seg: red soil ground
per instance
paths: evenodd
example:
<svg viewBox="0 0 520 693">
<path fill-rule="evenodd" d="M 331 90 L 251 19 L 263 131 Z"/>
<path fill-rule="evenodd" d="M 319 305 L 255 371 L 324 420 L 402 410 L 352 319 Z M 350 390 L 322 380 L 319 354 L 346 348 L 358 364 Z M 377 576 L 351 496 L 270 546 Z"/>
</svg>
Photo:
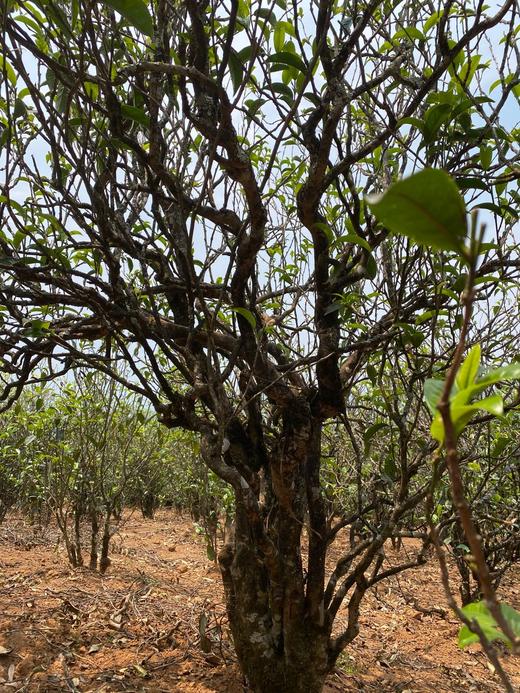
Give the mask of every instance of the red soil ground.
<svg viewBox="0 0 520 693">
<path fill-rule="evenodd" d="M 221 584 L 217 569 L 207 558 L 203 541 L 197 536 L 192 521 L 165 510 L 153 521 L 143 521 L 137 513 L 128 516 L 113 541 L 112 563 L 105 577 L 85 569 L 70 570 L 54 529 L 48 528 L 41 534 L 14 518 L 0 526 L 0 691 L 86 692 L 107 693 L 114 691 L 141 692 L 242 693 L 247 692 L 237 667 L 227 628 Z M 458 622 L 446 609 L 437 566 L 433 558 L 428 564 L 386 581 L 364 601 L 360 635 L 341 657 L 335 672 L 328 678 L 327 693 L 369 691 L 411 693 L 449 693 L 503 690 L 478 645 L 461 652 L 456 643 Z M 508 575 L 501 594 L 515 608 L 520 607 L 520 575 Z M 520 690 L 520 660 L 504 653 L 504 666 Z M 200 616 L 207 618 L 206 641 L 208 652 L 203 651 L 199 629 Z"/>
</svg>

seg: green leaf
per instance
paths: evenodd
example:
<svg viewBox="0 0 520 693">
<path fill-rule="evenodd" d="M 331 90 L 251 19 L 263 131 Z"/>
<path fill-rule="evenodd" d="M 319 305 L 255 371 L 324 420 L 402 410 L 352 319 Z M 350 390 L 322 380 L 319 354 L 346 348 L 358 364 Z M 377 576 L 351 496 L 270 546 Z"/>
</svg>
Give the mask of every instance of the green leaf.
<svg viewBox="0 0 520 693">
<path fill-rule="evenodd" d="M 244 66 L 248 64 L 252 57 L 254 53 L 254 49 L 253 45 L 248 45 L 238 51 L 237 55 L 241 62 Z"/>
<path fill-rule="evenodd" d="M 367 364 L 367 374 L 372 384 L 375 385 L 377 382 L 377 371 L 375 367 L 371 364 Z"/>
<path fill-rule="evenodd" d="M 511 380 L 520 380 L 520 363 L 516 362 L 509 365 L 490 370 L 478 379 L 477 383 L 487 386 L 501 382 Z"/>
<path fill-rule="evenodd" d="M 468 619 L 477 622 L 487 639 L 491 642 L 498 640 L 511 644 L 506 635 L 499 629 L 498 625 L 484 602 L 480 601 L 466 605 L 461 609 Z M 502 614 L 516 637 L 520 637 L 520 613 L 510 606 L 506 604 L 501 604 L 500 607 Z M 465 625 L 459 630 L 458 641 L 459 648 L 462 648 L 479 641 L 478 635 L 474 633 Z"/>
<path fill-rule="evenodd" d="M 123 116 L 132 120 L 146 127 L 149 125 L 149 117 L 143 109 L 133 106 L 125 104 L 121 104 L 121 112 Z"/>
<path fill-rule="evenodd" d="M 507 604 L 501 604 L 501 610 L 504 617 L 506 621 L 510 627 L 515 637 L 520 638 L 520 612 L 515 609 Z"/>
<path fill-rule="evenodd" d="M 25 104 L 22 99 L 18 98 L 15 101 L 15 103 L 13 111 L 13 117 L 15 120 L 26 115 L 27 111 Z"/>
<path fill-rule="evenodd" d="M 480 203 L 474 208 L 477 209 L 486 209 L 493 212 L 494 213 L 499 216 L 504 216 L 505 209 L 498 205 L 491 203 Z"/>
<path fill-rule="evenodd" d="M 141 0 L 99 0 L 104 4 L 116 11 L 132 26 L 136 28 L 146 35 L 152 38 L 154 29 L 152 18 L 145 3 Z"/>
<path fill-rule="evenodd" d="M 303 61 L 296 53 L 292 53 L 287 51 L 280 51 L 282 52 L 277 52 L 268 58 L 269 62 L 283 65 L 287 65 L 295 68 L 304 73 L 308 72 L 307 71 L 307 67 Z"/>
<path fill-rule="evenodd" d="M 248 18 L 250 13 L 250 3 L 245 1 L 246 0 L 239 0 L 238 5 L 238 16 L 242 18 Z"/>
<path fill-rule="evenodd" d="M 339 243 L 340 242 L 351 243 L 362 247 L 371 253 L 372 252 L 372 248 L 368 242 L 363 238 L 354 232 L 351 232 L 337 239 Z"/>
<path fill-rule="evenodd" d="M 0 55 L 0 76 L 3 77 L 4 72 L 9 82 L 15 87 L 17 80 L 17 76 L 12 66 L 4 56 Z"/>
<path fill-rule="evenodd" d="M 503 399 L 500 394 L 495 394 L 478 401 L 473 404 L 468 406 L 468 410 L 471 409 L 485 411 L 493 415 L 498 417 L 503 416 L 504 410 Z"/>
<path fill-rule="evenodd" d="M 444 381 L 436 379 L 426 379 L 424 386 L 424 398 L 430 412 L 434 415 L 437 413 L 437 406 L 442 394 L 444 387 Z"/>
<path fill-rule="evenodd" d="M 24 330 L 25 334 L 32 337 L 40 337 L 45 334 L 48 330 L 51 322 L 38 319 L 33 319 L 35 320 L 28 321 Z"/>
<path fill-rule="evenodd" d="M 493 151 L 492 147 L 484 145 L 480 145 L 480 159 L 483 170 L 488 170 L 491 164 L 493 155 Z"/>
<path fill-rule="evenodd" d="M 235 313 L 240 315 L 245 318 L 254 330 L 256 330 L 256 319 L 253 313 L 245 308 L 239 307 L 231 307 L 231 311 Z"/>
<path fill-rule="evenodd" d="M 84 81 L 84 87 L 86 95 L 91 99 L 95 101 L 99 98 L 99 88 L 97 84 L 93 82 L 89 81 Z"/>
<path fill-rule="evenodd" d="M 432 142 L 442 124 L 448 120 L 452 111 L 452 107 L 450 104 L 440 103 L 441 104 L 436 104 L 429 108 L 424 117 L 424 138 L 426 142 Z"/>
<path fill-rule="evenodd" d="M 416 128 L 421 132 L 424 132 L 424 120 L 414 117 L 404 117 L 398 121 L 398 126 L 405 125 L 410 125 Z"/>
<path fill-rule="evenodd" d="M 446 310 L 441 310 L 435 309 L 437 310 L 430 310 L 423 313 L 416 317 L 415 321 L 416 325 L 420 325 L 431 320 L 431 319 L 435 317 L 439 318 L 441 316 L 449 316 L 449 312 Z"/>
<path fill-rule="evenodd" d="M 489 186 L 482 180 L 474 176 L 460 176 L 455 178 L 456 183 L 460 190 L 464 190 L 477 189 L 487 191 Z"/>
<path fill-rule="evenodd" d="M 72 29 L 75 29 L 76 27 L 79 14 L 79 0 L 71 0 L 71 25 Z"/>
<path fill-rule="evenodd" d="M 434 27 L 440 20 L 440 19 L 444 13 L 444 10 L 442 10 L 438 12 L 434 12 L 425 23 L 423 29 L 424 33 L 428 32 L 430 28 Z"/>
<path fill-rule="evenodd" d="M 383 469 L 384 474 L 392 481 L 395 481 L 398 475 L 398 469 L 393 455 L 391 454 L 386 457 L 384 462 Z"/>
<path fill-rule="evenodd" d="M 315 228 L 323 232 L 329 244 L 333 242 L 334 238 L 334 233 L 328 224 L 321 222 L 316 222 L 314 225 Z"/>
<path fill-rule="evenodd" d="M 278 21 L 274 30 L 273 39 L 274 47 L 276 51 L 281 52 L 284 46 L 285 42 L 285 26 L 284 22 Z"/>
<path fill-rule="evenodd" d="M 410 330 L 405 331 L 404 336 L 405 342 L 411 344 L 416 347 L 418 347 L 426 340 L 426 335 L 422 332 L 418 330 L 412 329 L 408 329 Z"/>
<path fill-rule="evenodd" d="M 503 634 L 499 631 L 496 623 L 483 602 L 476 602 L 478 603 L 469 604 L 462 608 L 463 613 L 470 619 L 476 621 L 484 633 L 487 639 L 491 641 L 498 639 L 503 639 Z M 475 642 L 479 642 L 479 638 L 477 634 L 472 632 L 465 624 L 459 631 L 458 640 L 459 647 L 463 648 Z"/>
<path fill-rule="evenodd" d="M 367 457 L 369 454 L 372 440 L 377 432 L 378 432 L 389 425 L 384 422 L 378 422 L 367 428 L 363 435 L 364 447 L 364 453 Z"/>
<path fill-rule="evenodd" d="M 5 127 L 0 130 L 0 149 L 2 149 L 10 139 L 12 134 L 10 129 L 9 127 Z"/>
<path fill-rule="evenodd" d="M 294 97 L 292 89 L 288 86 L 280 82 L 273 82 L 271 85 L 272 91 L 281 95 L 285 99 L 287 103 L 292 104 Z"/>
<path fill-rule="evenodd" d="M 208 542 L 206 546 L 206 550 L 207 556 L 209 561 L 215 561 L 216 557 L 216 554 L 214 549 L 212 545 Z"/>
<path fill-rule="evenodd" d="M 234 94 L 238 90 L 242 82 L 244 74 L 244 67 L 242 62 L 237 52 L 232 48 L 229 55 L 229 60 L 228 65 L 232 83 Z"/>
<path fill-rule="evenodd" d="M 423 42 L 426 38 L 424 34 L 420 30 L 412 26 L 407 27 L 397 31 L 392 38 L 393 42 L 405 40 L 410 39 L 415 39 Z"/>
<path fill-rule="evenodd" d="M 61 114 L 65 114 L 68 107 L 69 97 L 69 90 L 67 90 L 65 86 L 60 84 L 57 89 L 56 94 L 56 107 L 57 111 Z"/>
<path fill-rule="evenodd" d="M 438 411 L 433 419 L 430 429 L 430 433 L 433 439 L 437 441 L 441 446 L 444 441 L 444 424 L 440 413 Z"/>
<path fill-rule="evenodd" d="M 503 436 L 499 436 L 494 445 L 492 451 L 491 456 L 495 458 L 499 458 L 511 441 L 510 437 Z"/>
<path fill-rule="evenodd" d="M 491 370 L 479 378 L 472 384 L 461 390 L 454 392 L 451 399 L 452 406 L 456 407 L 463 406 L 470 402 L 472 398 L 483 392 L 492 385 L 505 381 L 512 380 L 520 380 L 520 363 L 514 363 L 507 366 Z"/>
<path fill-rule="evenodd" d="M 44 11 L 47 20 L 50 20 L 49 24 L 55 28 L 58 28 L 70 37 L 72 34 L 67 15 L 61 7 L 56 3 L 50 2 L 47 0 L 43 2 L 41 0 L 35 3 Z"/>
<path fill-rule="evenodd" d="M 458 436 L 473 417 L 477 411 L 484 411 L 496 416 L 503 416 L 503 400 L 501 395 L 497 394 L 485 398 L 474 403 L 474 404 L 458 406 L 452 405 L 450 407 L 451 417 L 455 428 L 455 432 Z"/>
<path fill-rule="evenodd" d="M 476 344 L 471 350 L 457 372 L 456 383 L 459 390 L 462 390 L 468 387 L 475 382 L 479 370 L 481 355 L 481 349 L 480 344 Z"/>
<path fill-rule="evenodd" d="M 271 8 L 259 8 L 256 13 L 257 16 L 260 17 L 268 22 L 273 26 L 277 25 L 276 24 L 276 17 L 274 13 Z"/>
<path fill-rule="evenodd" d="M 473 55 L 468 62 L 463 65 L 458 75 L 458 79 L 463 83 L 461 84 L 457 82 L 457 87 L 459 91 L 463 91 L 462 85 L 467 87 L 473 79 L 474 75 L 480 64 L 481 56 L 479 55 Z"/>
<path fill-rule="evenodd" d="M 486 388 L 484 386 L 473 385 L 457 393 L 450 399 L 450 412 L 453 425 L 457 436 L 461 434 L 464 428 L 478 411 L 484 411 L 498 417 L 503 416 L 504 410 L 503 399 L 500 394 L 494 394 L 471 404 L 467 404 L 474 395 Z M 444 424 L 440 413 L 436 412 L 430 428 L 430 432 L 433 438 L 442 444 L 444 441 Z"/>
<path fill-rule="evenodd" d="M 394 184 L 384 194 L 368 196 L 367 201 L 377 219 L 394 233 L 405 235 L 417 243 L 441 250 L 452 250 L 464 256 L 464 242 L 467 231 L 464 202 L 454 181 L 444 171 L 435 169 L 426 169 L 421 172 Z"/>
<path fill-rule="evenodd" d="M 262 106 L 266 103 L 266 99 L 250 99 L 245 101 L 245 105 L 247 108 L 247 114 L 250 118 L 254 117 Z"/>
<path fill-rule="evenodd" d="M 370 253 L 367 258 L 366 267 L 366 271 L 367 277 L 371 280 L 375 279 L 377 275 L 377 264 L 373 255 Z"/>
</svg>

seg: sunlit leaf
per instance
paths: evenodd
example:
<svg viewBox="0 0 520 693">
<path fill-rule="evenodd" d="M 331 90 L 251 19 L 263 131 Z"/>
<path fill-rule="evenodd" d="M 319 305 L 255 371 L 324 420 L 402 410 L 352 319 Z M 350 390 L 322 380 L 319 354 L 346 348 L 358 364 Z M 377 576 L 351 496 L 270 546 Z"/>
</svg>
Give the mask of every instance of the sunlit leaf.
<svg viewBox="0 0 520 693">
<path fill-rule="evenodd" d="M 285 42 L 285 27 L 284 22 L 277 22 L 273 35 L 273 39 L 274 47 L 276 51 L 281 52 L 284 46 Z"/>
<path fill-rule="evenodd" d="M 464 203 L 455 183 L 444 171 L 433 169 L 426 169 L 421 172 L 394 184 L 384 193 L 368 197 L 367 201 L 372 211 L 378 220 L 394 233 L 405 235 L 417 243 L 441 250 L 451 250 L 462 254 L 467 231 Z"/>
<path fill-rule="evenodd" d="M 464 428 L 478 411 L 483 411 L 498 417 L 502 416 L 504 411 L 503 406 L 503 399 L 500 395 L 496 394 L 477 401 L 473 404 L 460 406 L 451 405 L 450 409 L 452 421 L 454 425 L 456 435 L 460 434 Z"/>
<path fill-rule="evenodd" d="M 469 620 L 477 622 L 488 641 L 492 642 L 496 640 L 501 640 L 507 644 L 511 644 L 506 635 L 502 632 L 488 608 L 483 601 L 467 604 L 461 610 Z M 501 604 L 500 609 L 505 620 L 508 624 L 515 637 L 520 637 L 520 613 L 512 607 L 506 604 Z M 463 648 L 474 643 L 479 642 L 479 636 L 465 625 L 459 630 L 458 641 L 459 647 Z"/>
<path fill-rule="evenodd" d="M 516 362 L 509 365 L 490 370 L 482 375 L 478 382 L 487 386 L 493 384 L 505 381 L 514 380 L 520 380 L 520 362 Z"/>
<path fill-rule="evenodd" d="M 480 364 L 481 352 L 480 344 L 477 344 L 472 348 L 459 369 L 456 378 L 456 383 L 459 390 L 466 388 L 474 382 L 476 378 Z"/>
</svg>

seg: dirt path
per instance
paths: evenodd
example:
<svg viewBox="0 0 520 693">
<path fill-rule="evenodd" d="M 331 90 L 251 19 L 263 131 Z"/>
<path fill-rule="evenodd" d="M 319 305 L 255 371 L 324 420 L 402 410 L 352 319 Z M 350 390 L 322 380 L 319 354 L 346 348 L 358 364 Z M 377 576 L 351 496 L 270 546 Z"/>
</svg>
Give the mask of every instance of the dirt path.
<svg viewBox="0 0 520 693">
<path fill-rule="evenodd" d="M 114 691 L 141 692 L 244 693 L 244 688 L 229 641 L 219 573 L 209 560 L 191 521 L 164 510 L 155 521 L 143 521 L 136 513 L 126 520 L 115 540 L 111 567 L 104 578 L 85 569 L 71 570 L 51 528 L 40 537 L 20 522 L 12 521 L 0 526 L 0 691 L 88 692 L 107 693 Z M 455 643 L 459 625 L 450 614 L 442 615 L 445 606 L 434 561 L 427 565 L 385 582 L 365 600 L 359 637 L 340 659 L 336 672 L 329 677 L 327 693 L 367 691 L 399 691 L 403 693 L 449 693 L 502 690 L 478 647 L 462 652 Z M 515 608 L 520 607 L 520 575 L 505 582 L 504 595 Z M 504 662 L 520 690 L 520 662 L 507 655 Z"/>
</svg>

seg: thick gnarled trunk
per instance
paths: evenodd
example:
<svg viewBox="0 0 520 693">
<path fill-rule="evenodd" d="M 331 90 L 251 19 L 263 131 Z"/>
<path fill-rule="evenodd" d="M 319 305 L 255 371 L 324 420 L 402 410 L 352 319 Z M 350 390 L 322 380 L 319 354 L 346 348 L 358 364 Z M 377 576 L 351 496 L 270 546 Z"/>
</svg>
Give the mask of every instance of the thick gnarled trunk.
<svg viewBox="0 0 520 693">
<path fill-rule="evenodd" d="M 288 570 L 281 569 L 281 585 L 273 585 L 264 561 L 260 559 L 254 547 L 237 538 L 234 549 L 227 545 L 219 556 L 225 589 L 228 614 L 236 652 L 242 669 L 254 693 L 318 693 L 322 690 L 326 676 L 331 667 L 328 649 L 329 635 L 324 627 L 319 628 L 308 619 L 302 607 L 300 585 L 290 560 L 280 554 L 280 563 L 286 558 Z"/>
<path fill-rule="evenodd" d="M 291 396 L 281 400 L 275 424 L 268 439 L 261 431 L 261 421 L 253 410 L 247 430 L 237 419 L 229 418 L 220 437 L 211 430 L 202 438 L 201 453 L 210 468 L 234 487 L 235 497 L 234 537 L 221 550 L 219 560 L 225 592 L 228 617 L 241 669 L 254 693 L 320 693 L 341 649 L 331 635 L 334 615 L 330 613 L 325 602 L 325 557 L 331 534 L 320 485 L 321 437 L 323 422 L 320 412 L 313 407 L 313 391 L 301 396 Z M 308 559 L 304 567 L 302 558 L 302 534 L 305 527 L 308 535 Z M 351 627 L 348 642 L 355 636 Z M 353 622 L 358 618 L 353 608 Z M 338 644 L 344 646 L 348 641 L 344 639 Z"/>
<path fill-rule="evenodd" d="M 238 659 L 250 686 L 255 693 L 319 693 L 334 662 L 330 649 L 330 625 L 323 612 L 323 575 L 320 589 L 316 589 L 319 580 L 312 570 L 308 573 L 304 570 L 301 553 L 302 531 L 307 519 L 312 524 L 318 514 L 308 507 L 320 502 L 317 497 L 310 499 L 314 466 L 311 459 L 319 449 L 319 429 L 313 428 L 310 417 L 306 420 L 292 416 L 274 449 L 274 454 L 263 473 L 260 517 L 237 496 L 236 503 L 235 534 L 232 542 L 224 547 L 219 557 L 225 590 L 228 614 Z M 312 542 L 314 568 L 323 566 L 326 542 Z"/>
</svg>

